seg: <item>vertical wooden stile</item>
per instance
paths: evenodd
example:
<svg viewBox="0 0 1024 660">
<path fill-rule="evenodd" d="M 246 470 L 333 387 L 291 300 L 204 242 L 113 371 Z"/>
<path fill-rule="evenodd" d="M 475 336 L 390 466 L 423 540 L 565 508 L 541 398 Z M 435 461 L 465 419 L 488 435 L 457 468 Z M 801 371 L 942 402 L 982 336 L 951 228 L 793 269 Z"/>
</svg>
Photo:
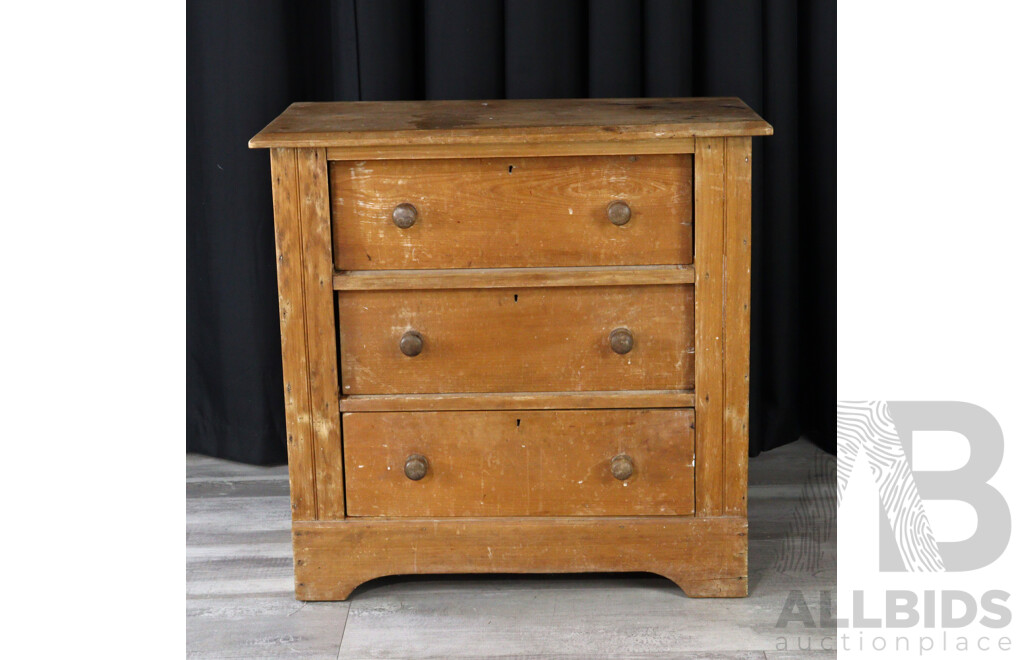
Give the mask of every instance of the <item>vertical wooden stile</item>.
<svg viewBox="0 0 1024 660">
<path fill-rule="evenodd" d="M 339 520 L 345 518 L 345 509 L 337 363 L 337 352 L 334 310 L 332 240 L 326 149 L 297 149 L 299 204 L 302 232 L 308 375 L 314 460 L 317 516 L 321 520 Z"/>
<path fill-rule="evenodd" d="M 751 137 L 726 138 L 726 248 L 725 306 L 727 323 L 725 331 L 725 393 L 723 468 L 727 477 L 724 481 L 724 516 L 747 516 L 747 494 L 749 414 L 749 364 L 751 265 Z"/>
<path fill-rule="evenodd" d="M 293 520 L 316 520 L 317 510 L 314 468 L 313 432 L 309 405 L 310 397 L 308 380 L 306 319 L 303 287 L 302 238 L 296 149 L 274 148 L 270 150 L 275 224 L 275 238 L 278 282 L 289 473 Z"/>
<path fill-rule="evenodd" d="M 703 517 L 721 516 L 723 512 L 723 388 L 725 207 L 726 174 L 725 165 L 725 140 L 720 138 L 703 138 L 696 141 L 694 161 L 695 305 L 696 330 L 695 377 L 697 432 L 695 450 L 696 515 Z"/>
</svg>

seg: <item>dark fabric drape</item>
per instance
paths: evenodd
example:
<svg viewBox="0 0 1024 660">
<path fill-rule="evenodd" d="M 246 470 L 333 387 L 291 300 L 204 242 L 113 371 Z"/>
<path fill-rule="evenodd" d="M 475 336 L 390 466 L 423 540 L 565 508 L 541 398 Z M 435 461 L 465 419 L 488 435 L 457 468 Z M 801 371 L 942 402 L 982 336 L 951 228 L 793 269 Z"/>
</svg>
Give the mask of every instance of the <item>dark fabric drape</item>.
<svg viewBox="0 0 1024 660">
<path fill-rule="evenodd" d="M 834 453 L 836 168 L 836 9 L 835 2 L 626 0 L 349 0 L 317 3 L 246 0 L 235 2 L 189 2 L 187 16 L 187 449 L 247 462 L 268 463 L 285 460 L 282 392 L 269 167 L 266 151 L 248 151 L 246 141 L 292 101 L 738 95 L 776 127 L 774 137 L 755 140 L 751 400 L 751 453 L 772 448 L 806 435 Z"/>
</svg>

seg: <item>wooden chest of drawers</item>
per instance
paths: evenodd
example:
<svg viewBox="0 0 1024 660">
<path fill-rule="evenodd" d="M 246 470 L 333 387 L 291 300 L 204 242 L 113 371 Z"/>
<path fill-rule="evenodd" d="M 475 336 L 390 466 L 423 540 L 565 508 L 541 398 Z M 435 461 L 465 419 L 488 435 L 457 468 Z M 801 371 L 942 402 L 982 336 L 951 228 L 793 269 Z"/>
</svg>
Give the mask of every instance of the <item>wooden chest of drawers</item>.
<svg viewBox="0 0 1024 660">
<path fill-rule="evenodd" d="M 771 134 L 771 127 L 736 98 L 691 99 L 295 103 L 250 141 L 250 147 L 271 149 L 297 598 L 304 600 L 344 600 L 358 584 L 379 576 L 416 573 L 648 571 L 669 577 L 692 596 L 743 596 L 747 589 L 747 470 L 751 137 Z"/>
</svg>

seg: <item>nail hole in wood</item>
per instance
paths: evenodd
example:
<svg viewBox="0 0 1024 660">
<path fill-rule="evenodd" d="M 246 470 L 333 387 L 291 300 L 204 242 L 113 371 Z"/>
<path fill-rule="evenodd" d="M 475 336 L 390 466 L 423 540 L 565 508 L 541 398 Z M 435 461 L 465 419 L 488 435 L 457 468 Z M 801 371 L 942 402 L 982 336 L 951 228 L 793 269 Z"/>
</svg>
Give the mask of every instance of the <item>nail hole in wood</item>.
<svg viewBox="0 0 1024 660">
<path fill-rule="evenodd" d="M 518 302 L 518 294 L 514 294 L 514 302 Z"/>
<path fill-rule="evenodd" d="M 519 427 L 521 422 L 521 419 L 517 419 L 516 422 L 516 426 Z"/>
<path fill-rule="evenodd" d="M 508 173 L 511 174 L 514 168 L 514 166 L 513 165 L 509 165 L 508 168 Z"/>
</svg>

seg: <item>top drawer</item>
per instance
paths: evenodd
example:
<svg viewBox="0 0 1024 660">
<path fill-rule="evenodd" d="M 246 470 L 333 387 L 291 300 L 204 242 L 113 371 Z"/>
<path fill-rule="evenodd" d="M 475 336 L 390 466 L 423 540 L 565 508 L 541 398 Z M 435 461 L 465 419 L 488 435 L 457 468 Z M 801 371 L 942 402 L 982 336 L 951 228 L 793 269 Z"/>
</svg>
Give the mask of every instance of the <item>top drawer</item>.
<svg viewBox="0 0 1024 660">
<path fill-rule="evenodd" d="M 605 156 L 416 160 L 336 161 L 329 164 L 335 268 L 347 270 L 591 266 L 692 264 L 692 155 Z"/>
</svg>

